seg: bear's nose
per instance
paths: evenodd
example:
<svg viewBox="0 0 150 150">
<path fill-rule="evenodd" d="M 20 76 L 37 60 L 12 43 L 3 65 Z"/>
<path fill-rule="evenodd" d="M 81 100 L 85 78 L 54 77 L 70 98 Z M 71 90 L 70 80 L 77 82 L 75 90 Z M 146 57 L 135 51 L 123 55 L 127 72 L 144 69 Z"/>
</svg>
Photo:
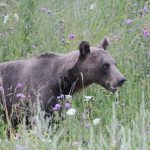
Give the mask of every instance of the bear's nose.
<svg viewBox="0 0 150 150">
<path fill-rule="evenodd" d="M 118 85 L 121 86 L 123 85 L 126 80 L 127 79 L 123 78 L 119 80 Z"/>
</svg>

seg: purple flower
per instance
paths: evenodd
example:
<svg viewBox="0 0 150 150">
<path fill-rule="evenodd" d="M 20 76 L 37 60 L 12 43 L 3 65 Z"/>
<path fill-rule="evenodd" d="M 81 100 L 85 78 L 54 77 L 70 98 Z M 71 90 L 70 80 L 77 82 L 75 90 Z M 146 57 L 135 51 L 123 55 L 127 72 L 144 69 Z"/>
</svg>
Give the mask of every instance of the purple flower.
<svg viewBox="0 0 150 150">
<path fill-rule="evenodd" d="M 66 109 L 70 109 L 71 108 L 71 104 L 69 103 L 65 103 L 65 107 Z"/>
<path fill-rule="evenodd" d="M 61 94 L 62 95 L 58 96 L 57 97 L 58 100 L 62 100 L 65 99 L 65 96 Z"/>
<path fill-rule="evenodd" d="M 150 36 L 150 32 L 148 31 L 144 31 L 143 34 L 145 38 L 149 37 Z"/>
<path fill-rule="evenodd" d="M 54 108 L 52 108 L 56 111 L 59 111 L 61 107 L 60 104 L 56 104 Z"/>
<path fill-rule="evenodd" d="M 16 148 L 16 150 L 27 150 L 27 147 L 24 145 L 18 145 Z"/>
<path fill-rule="evenodd" d="M 69 37 L 69 39 L 75 39 L 75 34 L 70 34 Z"/>
<path fill-rule="evenodd" d="M 150 52 L 146 52 L 146 54 L 150 59 Z"/>
<path fill-rule="evenodd" d="M 126 22 L 127 25 L 131 25 L 133 22 L 133 20 L 131 19 L 127 19 Z"/>
<path fill-rule="evenodd" d="M 16 94 L 16 97 L 19 98 L 26 98 L 26 96 L 24 94 L 20 93 Z"/>
<path fill-rule="evenodd" d="M 88 123 L 86 124 L 85 125 L 86 128 L 90 128 L 90 124 Z"/>
<path fill-rule="evenodd" d="M 1 85 L 0 87 L 0 91 L 3 91 L 3 87 Z"/>
<path fill-rule="evenodd" d="M 148 13 L 149 10 L 147 6 L 146 5 L 143 7 L 143 11 L 146 13 Z"/>
<path fill-rule="evenodd" d="M 146 39 L 147 38 L 150 36 L 150 31 L 146 29 L 144 29 L 143 31 L 143 35 Z"/>
<path fill-rule="evenodd" d="M 21 88 L 23 85 L 20 83 L 19 82 L 16 86 L 17 88 Z"/>
</svg>

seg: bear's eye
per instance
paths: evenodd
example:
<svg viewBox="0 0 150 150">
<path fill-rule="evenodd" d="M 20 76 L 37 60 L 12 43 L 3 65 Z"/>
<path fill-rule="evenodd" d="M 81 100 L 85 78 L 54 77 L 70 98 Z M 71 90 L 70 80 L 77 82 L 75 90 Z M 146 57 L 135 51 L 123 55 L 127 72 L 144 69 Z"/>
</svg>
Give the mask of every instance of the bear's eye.
<svg viewBox="0 0 150 150">
<path fill-rule="evenodd" d="M 106 64 L 103 64 L 103 68 L 104 70 L 108 69 L 110 65 L 108 63 L 104 63 Z"/>
</svg>

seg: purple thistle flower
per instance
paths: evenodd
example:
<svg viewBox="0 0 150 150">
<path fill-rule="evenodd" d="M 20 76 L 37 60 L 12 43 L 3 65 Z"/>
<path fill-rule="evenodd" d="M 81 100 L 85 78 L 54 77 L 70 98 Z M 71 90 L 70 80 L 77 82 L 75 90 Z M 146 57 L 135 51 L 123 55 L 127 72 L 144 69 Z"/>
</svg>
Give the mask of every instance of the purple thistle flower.
<svg viewBox="0 0 150 150">
<path fill-rule="evenodd" d="M 147 38 L 150 36 L 150 31 L 146 29 L 144 29 L 143 31 L 143 35 L 146 39 Z"/>
<path fill-rule="evenodd" d="M 57 97 L 58 100 L 62 100 L 65 99 L 65 96 L 61 94 L 62 95 L 58 96 Z"/>
<path fill-rule="evenodd" d="M 133 22 L 133 20 L 131 19 L 127 19 L 126 22 L 127 25 L 131 25 Z"/>
<path fill-rule="evenodd" d="M 146 5 L 143 7 L 143 11 L 146 13 L 148 13 L 149 10 L 147 6 Z"/>
<path fill-rule="evenodd" d="M 24 86 L 20 83 L 19 83 L 15 86 L 18 88 L 20 88 Z"/>
<path fill-rule="evenodd" d="M 66 109 L 70 109 L 71 108 L 71 104 L 69 103 L 65 103 L 65 107 Z"/>
<path fill-rule="evenodd" d="M 67 37 L 69 37 L 69 39 L 75 39 L 75 34 L 71 34 Z"/>
<path fill-rule="evenodd" d="M 3 91 L 3 87 L 1 85 L 0 87 L 0 91 Z"/>
<path fill-rule="evenodd" d="M 20 93 L 16 94 L 16 97 L 19 98 L 26 98 L 26 96 L 24 94 Z"/>
<path fill-rule="evenodd" d="M 27 147 L 24 145 L 18 145 L 16 148 L 16 150 L 27 150 Z"/>
<path fill-rule="evenodd" d="M 90 128 L 90 124 L 88 123 L 86 124 L 85 125 L 86 128 Z"/>
<path fill-rule="evenodd" d="M 61 107 L 60 104 L 56 104 L 54 108 L 52 108 L 56 111 L 59 111 Z"/>
<path fill-rule="evenodd" d="M 146 54 L 150 59 L 150 52 L 146 52 Z"/>
</svg>

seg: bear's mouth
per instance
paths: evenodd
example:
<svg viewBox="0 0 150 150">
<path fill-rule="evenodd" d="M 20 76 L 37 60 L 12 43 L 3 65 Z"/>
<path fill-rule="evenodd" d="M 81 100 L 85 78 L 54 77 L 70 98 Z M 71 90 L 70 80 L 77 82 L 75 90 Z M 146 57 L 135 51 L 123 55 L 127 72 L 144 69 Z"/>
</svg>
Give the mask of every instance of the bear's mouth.
<svg viewBox="0 0 150 150">
<path fill-rule="evenodd" d="M 118 86 L 116 85 L 112 85 L 108 84 L 107 88 L 108 86 L 107 90 L 109 90 L 111 92 L 115 92 L 117 90 Z"/>
<path fill-rule="evenodd" d="M 115 92 L 117 89 L 117 87 L 108 87 L 108 90 L 111 92 Z"/>
</svg>

